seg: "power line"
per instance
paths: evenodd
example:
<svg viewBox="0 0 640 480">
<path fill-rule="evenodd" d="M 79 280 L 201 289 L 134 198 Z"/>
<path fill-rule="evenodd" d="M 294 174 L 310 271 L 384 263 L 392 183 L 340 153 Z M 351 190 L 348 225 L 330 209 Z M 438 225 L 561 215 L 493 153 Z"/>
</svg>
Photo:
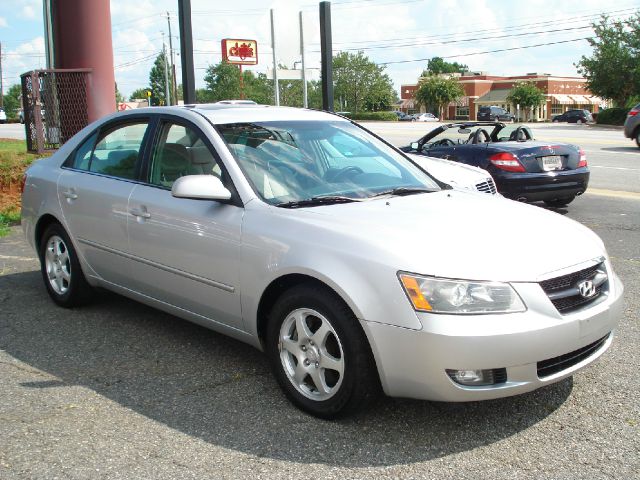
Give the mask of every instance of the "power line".
<svg viewBox="0 0 640 480">
<path fill-rule="evenodd" d="M 500 49 L 456 55 L 443 56 L 440 58 L 454 58 L 471 56 L 509 51 L 533 48 L 544 46 L 568 43 L 586 40 L 591 37 L 588 37 L 559 41 L 523 46 Z M 422 58 L 420 59 L 404 60 L 384 62 L 376 63 L 379 65 L 385 65 L 417 62 L 430 60 L 430 58 Z"/>
<path fill-rule="evenodd" d="M 375 42 L 382 43 L 396 41 L 403 41 L 429 39 L 441 39 L 459 36 L 469 34 L 499 32 L 514 30 L 519 30 L 533 26 L 554 25 L 575 23 L 587 21 L 599 17 L 603 14 L 611 15 L 613 14 L 624 15 L 624 13 L 630 13 L 638 8 L 627 8 L 627 9 L 608 11 L 602 11 L 596 14 L 578 16 L 574 17 L 568 17 L 564 19 L 555 19 L 546 21 L 512 25 L 504 27 L 498 27 L 491 29 L 485 29 L 451 33 L 440 35 L 431 35 L 427 37 L 423 36 L 411 37 L 400 37 L 374 40 L 361 40 L 341 42 L 334 42 L 334 45 L 347 44 L 371 43 Z M 320 45 L 316 42 L 309 45 Z"/>
<path fill-rule="evenodd" d="M 491 40 L 520 37 L 534 35 L 580 30 L 591 29 L 590 25 L 585 27 L 576 27 L 561 29 L 556 29 L 541 31 L 502 35 L 463 39 L 442 41 L 424 42 L 401 44 L 375 46 L 367 47 L 337 49 L 343 51 L 357 51 L 377 49 L 383 49 L 413 46 L 440 45 L 446 45 L 458 43 L 463 43 L 481 40 Z M 317 49 L 314 53 L 320 52 Z"/>
</svg>

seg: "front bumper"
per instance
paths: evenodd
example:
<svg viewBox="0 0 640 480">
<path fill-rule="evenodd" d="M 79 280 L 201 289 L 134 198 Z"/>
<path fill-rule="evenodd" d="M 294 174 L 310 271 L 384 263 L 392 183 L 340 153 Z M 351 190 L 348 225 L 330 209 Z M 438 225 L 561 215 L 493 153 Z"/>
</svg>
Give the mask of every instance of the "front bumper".
<svg viewBox="0 0 640 480">
<path fill-rule="evenodd" d="M 609 268 L 611 284 L 607 299 L 593 306 L 563 316 L 559 313 L 537 283 L 513 284 L 527 305 L 528 311 L 517 314 L 469 316 L 419 314 L 424 329 L 418 331 L 365 321 L 362 323 L 373 350 L 384 391 L 389 396 L 453 402 L 492 399 L 524 393 L 566 378 L 596 360 L 611 344 L 613 332 L 622 313 L 622 283 Z M 484 387 L 465 387 L 454 382 L 446 373 L 447 369 L 462 370 L 493 369 L 506 368 L 506 382 Z M 603 342 L 586 358 L 546 377 L 538 377 L 538 363 L 575 351 L 604 338 Z"/>
<path fill-rule="evenodd" d="M 496 183 L 498 191 L 504 196 L 511 199 L 518 199 L 529 202 L 571 197 L 582 194 L 587 188 L 590 174 L 588 168 L 581 168 L 575 170 L 554 172 L 515 174 L 504 175 L 499 172 L 491 172 Z"/>
</svg>

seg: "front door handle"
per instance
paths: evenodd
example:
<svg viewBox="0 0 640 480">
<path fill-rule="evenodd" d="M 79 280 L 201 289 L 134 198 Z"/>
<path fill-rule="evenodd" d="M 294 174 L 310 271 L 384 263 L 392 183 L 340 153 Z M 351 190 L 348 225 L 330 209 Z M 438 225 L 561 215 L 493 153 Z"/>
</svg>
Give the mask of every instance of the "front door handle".
<svg viewBox="0 0 640 480">
<path fill-rule="evenodd" d="M 130 214 L 134 216 L 142 218 L 147 219 L 151 218 L 151 214 L 148 212 L 146 210 L 143 206 L 141 209 L 134 208 L 130 210 Z"/>
</svg>

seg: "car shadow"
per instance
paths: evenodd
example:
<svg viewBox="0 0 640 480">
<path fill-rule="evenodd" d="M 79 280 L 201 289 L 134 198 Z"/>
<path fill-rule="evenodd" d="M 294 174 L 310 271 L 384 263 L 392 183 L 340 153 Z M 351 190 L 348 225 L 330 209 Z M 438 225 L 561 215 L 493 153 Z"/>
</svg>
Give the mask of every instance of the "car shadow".
<svg viewBox="0 0 640 480">
<path fill-rule="evenodd" d="M 627 147 L 611 147 L 601 148 L 602 151 L 617 153 L 623 152 L 628 153 L 639 153 L 640 155 L 640 149 L 634 144 L 636 143 L 631 144 Z"/>
<path fill-rule="evenodd" d="M 333 466 L 362 467 L 401 465 L 447 456 L 497 442 L 523 431 L 549 416 L 565 402 L 574 387 L 571 379 L 519 396 L 498 400 L 457 404 L 383 398 L 368 411 L 351 418 L 332 422 L 316 419 L 296 409 L 284 397 L 271 374 L 263 354 L 247 345 L 116 295 L 104 292 L 89 306 L 71 310 L 57 308 L 47 296 L 38 271 L 0 276 L 0 301 L 4 310 L 0 322 L 0 348 L 16 359 L 44 372 L 42 379 L 21 383 L 22 387 L 32 389 L 55 389 L 78 385 L 85 387 L 118 404 L 185 434 L 222 447 L 261 457 L 303 463 L 320 463 Z"/>
</svg>

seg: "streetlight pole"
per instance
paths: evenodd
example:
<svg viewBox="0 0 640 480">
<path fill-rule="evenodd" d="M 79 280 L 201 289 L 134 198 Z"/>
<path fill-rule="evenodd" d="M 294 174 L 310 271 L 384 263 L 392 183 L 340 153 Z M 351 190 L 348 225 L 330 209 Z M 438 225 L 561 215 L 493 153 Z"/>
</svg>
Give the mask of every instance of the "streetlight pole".
<svg viewBox="0 0 640 480">
<path fill-rule="evenodd" d="M 306 77 L 305 64 L 304 42 L 303 31 L 303 13 L 301 10 L 299 13 L 300 37 L 300 42 L 301 64 L 302 74 L 303 96 L 303 107 L 308 109 L 308 97 Z"/>
<path fill-rule="evenodd" d="M 171 102 L 169 90 L 169 85 L 168 66 L 166 48 L 166 44 L 164 40 L 164 32 L 160 32 L 162 33 L 163 45 L 164 68 L 165 86 L 165 105 L 171 105 Z"/>
</svg>

